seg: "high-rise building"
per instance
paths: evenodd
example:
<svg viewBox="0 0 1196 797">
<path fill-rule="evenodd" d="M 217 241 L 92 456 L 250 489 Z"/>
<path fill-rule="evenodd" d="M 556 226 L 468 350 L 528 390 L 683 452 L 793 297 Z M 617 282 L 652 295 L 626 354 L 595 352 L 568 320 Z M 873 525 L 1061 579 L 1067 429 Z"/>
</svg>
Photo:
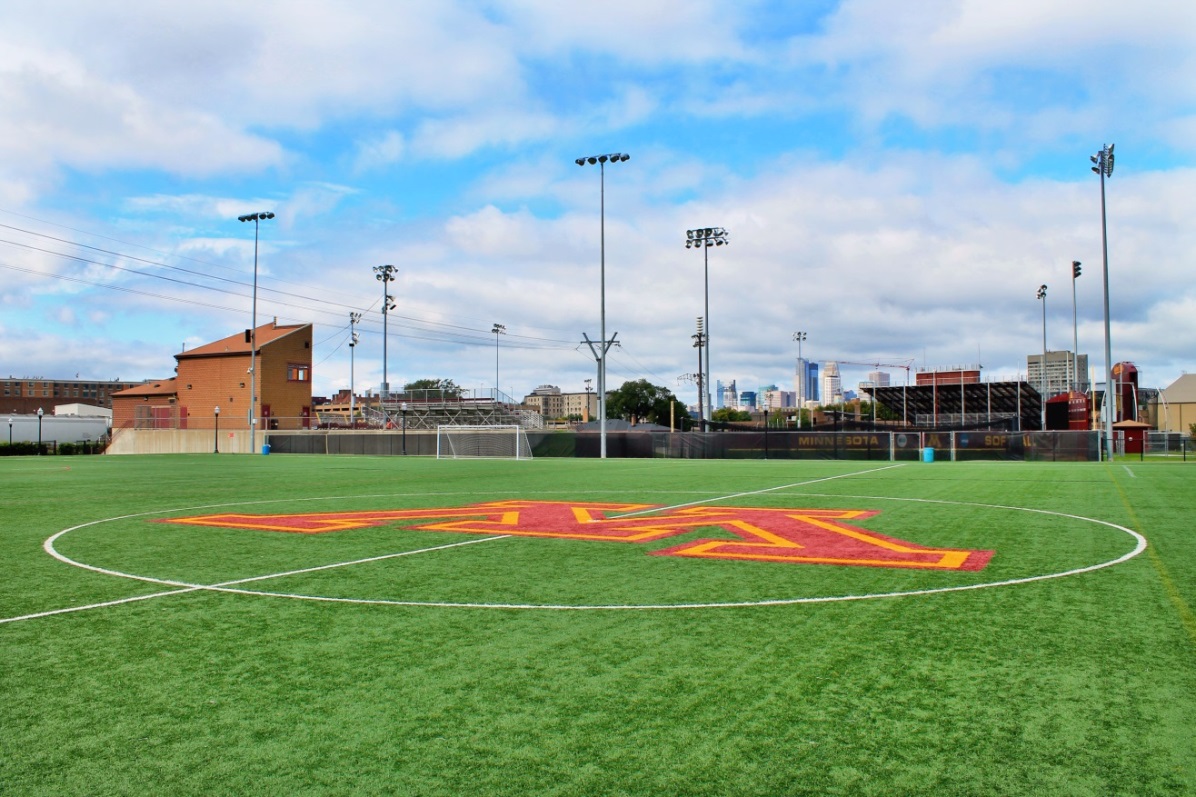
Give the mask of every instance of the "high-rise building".
<svg viewBox="0 0 1196 797">
<path fill-rule="evenodd" d="M 807 402 L 817 402 L 819 395 L 819 365 L 804 358 L 797 358 L 794 379 L 794 392 L 797 396 L 795 405 Z"/>
<path fill-rule="evenodd" d="M 1047 398 L 1069 391 L 1069 383 L 1074 383 L 1076 391 L 1087 392 L 1089 388 L 1088 369 L 1088 355 L 1073 356 L 1071 351 L 1048 351 L 1046 355 L 1044 384 L 1043 354 L 1032 354 L 1027 356 L 1027 382 L 1037 390 L 1044 391 Z"/>
<path fill-rule="evenodd" d="M 839 370 L 837 362 L 827 362 L 824 367 L 821 379 L 821 391 L 822 395 L 821 402 L 825 404 L 832 404 L 841 403 L 843 399 Z"/>
<path fill-rule="evenodd" d="M 890 376 L 889 372 L 874 371 L 867 373 L 867 380 L 872 386 L 879 387 L 886 387 L 890 386 Z"/>
<path fill-rule="evenodd" d="M 732 380 L 728 386 L 723 386 L 721 382 L 717 383 L 720 385 L 718 400 L 718 407 L 723 408 L 734 408 L 738 407 L 739 401 L 739 395 L 737 389 L 736 380 Z"/>
</svg>

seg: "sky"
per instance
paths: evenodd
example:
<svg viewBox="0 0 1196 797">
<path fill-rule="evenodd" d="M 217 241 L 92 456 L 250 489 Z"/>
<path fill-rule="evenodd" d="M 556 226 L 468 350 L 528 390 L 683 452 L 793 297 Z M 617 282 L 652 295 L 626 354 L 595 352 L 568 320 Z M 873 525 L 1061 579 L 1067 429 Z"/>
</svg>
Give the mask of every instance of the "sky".
<svg viewBox="0 0 1196 797">
<path fill-rule="evenodd" d="M 798 330 L 806 359 L 838 362 L 848 389 L 881 362 L 899 385 L 913 369 L 981 365 L 986 379 L 1015 378 L 1045 348 L 1070 351 L 1074 334 L 1101 382 L 1105 359 L 1101 184 L 1088 158 L 1115 143 L 1114 173 L 1105 181 L 1111 357 L 1138 365 L 1141 386 L 1162 388 L 1196 367 L 1196 5 L 1172 1 L 926 0 L 915 5 L 879 0 L 617 0 L 586 6 L 554 0 L 360 0 L 354 3 L 15 0 L 0 7 L 0 376 L 134 381 L 172 376 L 176 354 L 251 326 L 255 227 L 237 216 L 266 210 L 257 250 L 257 322 L 314 324 L 313 393 L 378 390 L 384 374 L 382 297 L 388 288 L 396 306 L 386 319 L 386 375 L 394 390 L 415 379 L 451 379 L 466 389 L 521 397 L 541 384 L 579 392 L 597 369 L 584 337 L 599 341 L 602 297 L 611 349 L 607 386 L 644 378 L 696 403 L 694 334 L 708 288 L 710 373 L 744 391 L 771 384 L 793 391 Z M 731 244 L 702 253 L 684 248 L 687 228 L 725 227 Z M 600 169 L 576 158 L 617 152 L 631 157 Z M 348 347 L 352 312 L 362 313 L 359 345 Z M 378 282 L 374 267 L 395 265 L 394 283 Z"/>
</svg>

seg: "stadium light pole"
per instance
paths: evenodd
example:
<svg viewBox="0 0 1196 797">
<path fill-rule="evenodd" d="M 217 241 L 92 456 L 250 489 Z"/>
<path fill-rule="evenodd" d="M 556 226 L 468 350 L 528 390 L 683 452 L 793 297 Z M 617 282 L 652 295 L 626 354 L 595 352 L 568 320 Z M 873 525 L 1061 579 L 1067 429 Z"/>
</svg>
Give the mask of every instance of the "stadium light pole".
<svg viewBox="0 0 1196 797">
<path fill-rule="evenodd" d="M 1081 261 L 1072 261 L 1073 310 L 1073 331 L 1072 380 L 1069 386 L 1069 427 L 1070 425 L 1070 393 L 1076 390 L 1080 381 L 1078 377 L 1078 315 L 1076 293 L 1076 280 L 1081 274 Z"/>
<path fill-rule="evenodd" d="M 1046 397 L 1047 387 L 1046 366 L 1047 354 L 1046 331 L 1046 307 L 1047 285 L 1042 283 L 1039 288 L 1036 295 L 1038 299 L 1042 302 L 1043 332 L 1043 354 L 1040 372 L 1042 390 L 1041 391 L 1041 430 L 1046 431 Z"/>
<path fill-rule="evenodd" d="M 798 343 L 799 350 L 798 365 L 799 369 L 798 376 L 798 398 L 797 427 L 799 431 L 802 427 L 802 411 L 804 407 L 804 391 L 805 383 L 808 377 L 808 370 L 802 356 L 802 344 L 807 338 L 807 333 L 803 331 L 798 331 L 793 333 L 793 340 Z"/>
<path fill-rule="evenodd" d="M 356 429 L 355 400 L 355 348 L 359 341 L 359 335 L 356 331 L 355 327 L 360 321 L 362 314 L 357 312 L 350 312 L 350 325 L 351 335 L 349 344 L 351 356 L 350 391 L 350 427 Z"/>
<path fill-rule="evenodd" d="M 257 404 L 256 379 L 256 315 L 257 293 L 258 263 L 258 248 L 260 225 L 260 220 L 268 220 L 276 217 L 273 212 L 266 211 L 247 214 L 237 217 L 240 222 L 254 221 L 255 227 L 253 284 L 251 318 L 250 343 L 251 350 L 250 381 L 250 399 L 248 411 L 248 422 L 250 433 L 250 454 L 256 449 L 256 408 Z"/>
<path fill-rule="evenodd" d="M 706 343 L 706 338 L 703 327 L 704 321 L 703 317 L 697 317 L 696 322 L 696 333 L 690 337 L 694 340 L 693 347 L 698 349 L 698 361 L 699 369 L 697 375 L 699 419 L 700 423 L 700 431 L 707 432 L 707 419 L 703 409 L 703 398 L 705 390 L 705 377 L 703 369 L 703 353 Z"/>
<path fill-rule="evenodd" d="M 506 334 L 506 328 L 504 324 L 494 323 L 491 332 L 495 335 L 496 349 L 496 367 L 495 390 L 495 402 L 499 402 L 499 387 L 500 383 L 499 378 L 499 340 L 501 335 Z"/>
<path fill-rule="evenodd" d="M 601 355 L 598 360 L 598 399 L 600 434 L 600 458 L 605 459 L 607 454 L 606 425 L 606 359 L 611 343 L 606 337 L 605 320 L 605 252 L 604 169 L 607 162 L 615 163 L 627 161 L 630 156 L 624 152 L 576 158 L 575 163 L 580 166 L 598 164 L 600 168 L 600 317 Z"/>
<path fill-rule="evenodd" d="M 377 279 L 382 283 L 383 291 L 383 297 L 382 312 L 384 320 L 383 353 L 383 378 L 380 391 L 383 404 L 389 399 L 389 384 L 387 374 L 387 358 L 388 321 L 389 310 L 395 309 L 394 297 L 389 294 L 388 283 L 394 281 L 397 268 L 390 264 L 373 267 Z"/>
<path fill-rule="evenodd" d="M 709 349 L 710 344 L 709 315 L 708 251 L 710 247 L 729 244 L 728 233 L 723 227 L 706 227 L 687 230 L 686 249 L 700 248 L 704 255 L 704 303 L 706 371 L 705 377 L 706 403 L 708 412 L 712 415 L 713 411 L 713 403 L 711 399 L 711 361 Z"/>
<path fill-rule="evenodd" d="M 1106 178 L 1112 176 L 1114 165 L 1114 144 L 1104 145 L 1098 153 L 1090 157 L 1092 171 L 1098 174 L 1100 178 L 1102 240 L 1103 254 L 1105 373 L 1106 377 L 1104 403 L 1106 410 L 1105 417 L 1106 451 L 1107 462 L 1113 459 L 1113 412 L 1111 398 L 1113 380 L 1112 371 L 1109 288 L 1108 250 L 1105 185 Z"/>
</svg>

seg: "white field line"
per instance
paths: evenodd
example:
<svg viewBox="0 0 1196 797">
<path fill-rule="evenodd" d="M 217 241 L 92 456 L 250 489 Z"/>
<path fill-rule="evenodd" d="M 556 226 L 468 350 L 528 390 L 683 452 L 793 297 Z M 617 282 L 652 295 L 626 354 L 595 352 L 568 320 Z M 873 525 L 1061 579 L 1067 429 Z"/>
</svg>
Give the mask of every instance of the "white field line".
<svg viewBox="0 0 1196 797">
<path fill-rule="evenodd" d="M 1137 544 L 1133 550 L 1113 560 L 1066 571 L 1001 581 L 959 586 L 895 592 L 715 603 L 583 605 L 513 604 L 413 601 L 344 598 L 236 589 L 232 585 L 280 577 L 292 574 L 352 565 L 359 562 L 347 562 L 208 585 L 197 585 L 123 573 L 75 562 L 53 550 L 53 541 L 71 531 L 114 520 L 203 509 L 284 502 L 294 499 L 278 499 L 249 502 L 239 502 L 142 513 L 93 521 L 63 530 L 47 539 L 43 547 L 53 556 L 66 563 L 96 572 L 137 580 L 181 587 L 176 590 L 77 607 L 54 610 L 11 618 L 0 618 L 0 624 L 15 621 L 109 606 L 194 591 L 205 590 L 266 597 L 276 597 L 320 602 L 441 608 L 452 608 L 577 611 L 582 610 L 643 610 L 737 608 L 851 601 L 918 596 L 1016 585 L 1086 573 L 1117 565 L 1138 556 L 1148 547 L 1145 537 L 1132 530 L 1107 521 L 1076 515 L 1032 508 L 933 499 L 810 493 L 810 497 L 856 498 L 963 506 L 974 506 L 1055 516 L 1099 524 L 1126 533 L 1135 539 Z M 811 484 L 875 472 L 902 465 L 893 465 L 871 470 L 817 479 L 678 505 L 682 507 Z M 503 535 L 362 560 L 363 562 L 408 555 L 509 537 Z M 346 500 L 344 496 L 331 497 L 314 497 L 299 500 Z M 353 498 L 389 496 L 358 496 Z"/>
<path fill-rule="evenodd" d="M 67 564 L 101 574 L 177 587 L 178 589 L 74 607 L 63 608 L 7 618 L 0 618 L 1 624 L 61 614 L 120 605 L 127 603 L 197 591 L 223 591 L 253 594 L 252 592 L 227 588 L 237 585 L 380 561 L 418 554 L 438 551 L 506 538 L 511 535 L 494 536 L 414 550 L 257 576 L 206 585 L 134 575 L 78 562 L 58 552 L 53 546 L 53 541 L 73 529 L 67 529 L 54 535 L 44 543 L 43 548 L 53 557 Z"/>
<path fill-rule="evenodd" d="M 1127 474 L 1132 478 L 1136 478 L 1136 476 L 1131 469 L 1127 466 L 1123 464 L 1123 467 Z"/>
</svg>

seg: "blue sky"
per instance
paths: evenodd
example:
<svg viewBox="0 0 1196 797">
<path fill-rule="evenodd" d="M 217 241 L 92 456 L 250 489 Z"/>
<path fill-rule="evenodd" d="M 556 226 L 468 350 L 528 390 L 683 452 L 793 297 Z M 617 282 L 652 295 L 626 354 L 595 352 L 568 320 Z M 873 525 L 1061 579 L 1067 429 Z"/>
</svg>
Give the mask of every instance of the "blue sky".
<svg viewBox="0 0 1196 797">
<path fill-rule="evenodd" d="M 170 375 L 176 353 L 249 326 L 254 231 L 236 216 L 265 209 L 278 215 L 260 229 L 258 319 L 315 323 L 315 392 L 326 395 L 349 385 L 348 313 L 364 312 L 355 370 L 358 390 L 377 389 L 382 375 L 381 290 L 373 266 L 399 266 L 387 344 L 390 382 L 436 377 L 485 391 L 496 383 L 494 322 L 507 326 L 498 350 L 498 387 L 518 397 L 545 382 L 578 391 L 595 368 L 582 336 L 599 337 L 599 172 L 573 163 L 578 156 L 625 151 L 632 159 L 605 170 L 607 332 L 619 334 L 608 380 L 649 379 L 694 402 L 694 386 L 677 378 L 698 368 L 691 338 L 704 295 L 701 257 L 683 247 L 687 227 L 724 226 L 733 243 L 712 252 L 710 326 L 713 377 L 750 389 L 771 382 L 792 390 L 797 329 L 808 359 L 943 366 L 982 363 L 987 377 L 1014 377 L 1042 346 L 1042 306 L 1034 294 L 1046 282 L 1048 349 L 1071 349 L 1071 260 L 1085 263 L 1075 294 L 1080 349 L 1099 372 L 1104 367 L 1099 185 L 1087 157 L 1115 141 L 1116 170 L 1108 185 L 1112 357 L 1137 363 L 1145 386 L 1163 387 L 1196 366 L 1193 198 L 1196 186 L 1196 11 L 1182 3 L 935 0 L 913 6 L 875 0 L 835 2 L 608 2 L 589 10 L 558 2 L 152 3 L 51 2 L 5 4 L 0 15 L 0 371 L 16 376 L 142 379 Z M 843 367 L 847 387 L 868 368 Z"/>
</svg>

